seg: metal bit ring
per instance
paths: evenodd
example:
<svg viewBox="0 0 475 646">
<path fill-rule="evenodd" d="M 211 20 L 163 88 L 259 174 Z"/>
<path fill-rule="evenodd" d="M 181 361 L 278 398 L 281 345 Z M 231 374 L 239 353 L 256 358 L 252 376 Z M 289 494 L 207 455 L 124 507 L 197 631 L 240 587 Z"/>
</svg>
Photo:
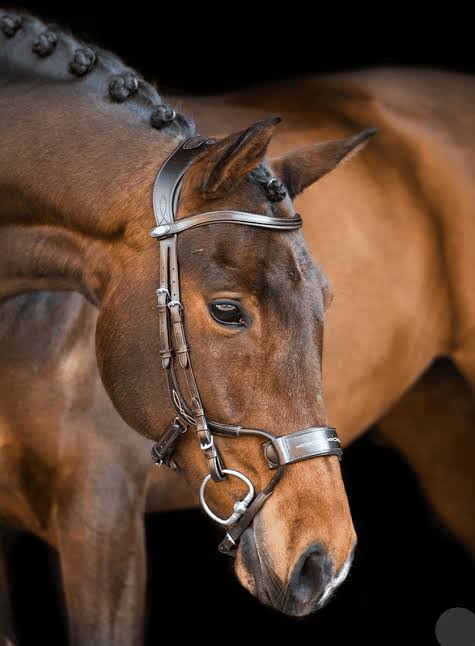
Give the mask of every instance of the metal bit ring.
<svg viewBox="0 0 475 646">
<path fill-rule="evenodd" d="M 205 477 L 201 484 L 199 493 L 201 505 L 209 517 L 219 524 L 227 526 L 234 525 L 244 513 L 254 498 L 255 492 L 252 482 L 243 474 L 235 470 L 223 468 L 222 471 L 225 476 L 233 476 L 244 482 L 248 488 L 248 492 L 242 500 L 238 500 L 234 505 L 234 511 L 229 517 L 224 519 L 216 515 L 209 507 L 205 499 L 205 490 L 208 483 L 211 479 L 211 475 L 209 474 Z"/>
</svg>

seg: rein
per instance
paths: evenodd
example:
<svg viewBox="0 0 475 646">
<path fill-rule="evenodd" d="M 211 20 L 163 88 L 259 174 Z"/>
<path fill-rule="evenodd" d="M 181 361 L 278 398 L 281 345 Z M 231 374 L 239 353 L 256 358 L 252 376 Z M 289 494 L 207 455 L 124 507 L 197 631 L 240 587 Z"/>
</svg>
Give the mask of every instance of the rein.
<svg viewBox="0 0 475 646">
<path fill-rule="evenodd" d="M 177 249 L 177 235 L 196 227 L 222 223 L 230 223 L 282 231 L 294 230 L 302 226 L 302 218 L 297 213 L 290 218 L 236 211 L 210 211 L 176 220 L 176 216 L 182 179 L 194 161 L 213 140 L 194 136 L 181 143 L 160 168 L 153 188 L 153 208 L 157 226 L 149 234 L 160 242 L 160 284 L 157 290 L 159 321 L 160 351 L 162 366 L 165 372 L 170 399 L 176 414 L 175 420 L 152 449 L 152 456 L 158 465 L 164 464 L 174 470 L 180 470 L 173 458 L 178 440 L 189 427 L 193 427 L 208 465 L 209 472 L 202 482 L 200 489 L 200 502 L 206 513 L 216 522 L 229 528 L 218 548 L 221 553 L 234 554 L 241 536 L 272 493 L 287 465 L 311 458 L 333 455 L 340 457 L 343 453 L 334 427 L 312 427 L 283 436 L 277 436 L 267 431 L 254 429 L 207 420 L 192 367 L 184 326 L 184 307 L 180 299 L 180 291 Z M 268 465 L 275 473 L 266 486 L 257 495 L 251 481 L 242 473 L 225 467 L 214 439 L 216 435 L 228 438 L 256 436 L 264 440 L 263 449 Z M 233 512 L 228 518 L 220 518 L 208 506 L 205 495 L 206 487 L 210 480 L 220 482 L 234 476 L 246 484 L 248 491 L 245 497 L 235 502 Z M 188 401 L 183 395 L 176 371 L 180 371 L 189 394 Z"/>
</svg>

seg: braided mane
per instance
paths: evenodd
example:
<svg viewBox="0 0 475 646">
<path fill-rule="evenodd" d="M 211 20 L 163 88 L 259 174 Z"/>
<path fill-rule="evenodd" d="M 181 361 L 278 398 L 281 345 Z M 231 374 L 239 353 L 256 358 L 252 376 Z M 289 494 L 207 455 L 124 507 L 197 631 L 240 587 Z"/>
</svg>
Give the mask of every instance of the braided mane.
<svg viewBox="0 0 475 646">
<path fill-rule="evenodd" d="M 69 33 L 55 25 L 48 25 L 32 15 L 0 9 L 0 85 L 26 79 L 34 82 L 40 80 L 53 83 L 62 82 L 74 84 L 98 92 L 105 102 L 128 105 L 146 124 L 169 135 L 188 137 L 195 134 L 195 126 L 191 119 L 177 112 L 170 106 L 164 103 L 155 86 L 141 78 L 139 74 L 124 64 L 120 58 L 105 50 L 80 41 Z"/>
</svg>

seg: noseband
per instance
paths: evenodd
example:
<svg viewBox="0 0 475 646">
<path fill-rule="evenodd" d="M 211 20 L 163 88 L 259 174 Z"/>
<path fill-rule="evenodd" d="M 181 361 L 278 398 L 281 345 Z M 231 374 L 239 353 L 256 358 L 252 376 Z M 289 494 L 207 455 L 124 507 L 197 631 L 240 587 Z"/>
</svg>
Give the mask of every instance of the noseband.
<svg viewBox="0 0 475 646">
<path fill-rule="evenodd" d="M 214 521 L 229 528 L 218 548 L 220 552 L 230 554 L 234 552 L 240 537 L 270 496 L 288 464 L 311 458 L 333 455 L 341 457 L 342 451 L 335 429 L 331 427 L 313 427 L 280 437 L 266 431 L 248 428 L 207 420 L 192 367 L 184 327 L 184 307 L 180 300 L 180 291 L 177 252 L 177 235 L 191 228 L 220 223 L 231 223 L 275 230 L 287 231 L 301 227 L 302 221 L 299 215 L 288 218 L 236 211 L 212 211 L 190 216 L 176 221 L 178 202 L 183 177 L 194 161 L 214 140 L 194 137 L 181 143 L 160 168 L 154 184 L 153 205 L 157 225 L 149 234 L 160 241 L 160 285 L 157 289 L 161 362 L 165 372 L 171 402 L 176 412 L 175 420 L 151 451 L 156 463 L 178 470 L 178 466 L 173 457 L 178 439 L 190 426 L 194 428 L 202 451 L 208 463 L 209 474 L 204 478 L 200 488 L 200 501 L 203 508 Z M 264 455 L 270 469 L 276 471 L 265 488 L 256 495 L 251 481 L 242 473 L 225 467 L 215 442 L 215 435 L 231 438 L 254 436 L 262 438 Z M 236 477 L 246 484 L 248 491 L 244 498 L 235 502 L 232 514 L 227 518 L 218 517 L 208 506 L 205 496 L 206 487 L 209 481 L 221 482 L 230 477 Z M 178 376 L 178 370 L 189 393 L 188 403 L 182 393 Z"/>
</svg>

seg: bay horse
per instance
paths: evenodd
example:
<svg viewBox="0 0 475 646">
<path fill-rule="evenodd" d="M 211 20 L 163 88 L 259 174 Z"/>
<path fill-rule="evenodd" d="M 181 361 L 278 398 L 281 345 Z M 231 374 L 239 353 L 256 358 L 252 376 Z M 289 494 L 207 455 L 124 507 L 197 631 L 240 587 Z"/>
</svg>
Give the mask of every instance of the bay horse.
<svg viewBox="0 0 475 646">
<path fill-rule="evenodd" d="M 161 367 L 156 299 L 160 260 L 158 244 L 150 237 L 152 187 L 157 172 L 177 145 L 195 134 L 194 122 L 163 102 L 157 91 L 112 54 L 87 45 L 33 17 L 1 11 L 0 16 L 0 218 L 1 380 L 0 423 L 0 515 L 4 532 L 13 527 L 32 532 L 58 549 L 73 644 L 134 644 L 142 641 L 144 578 L 143 512 L 169 504 L 160 490 L 160 476 L 150 488 L 148 460 L 151 441 L 160 437 L 173 416 Z M 322 393 L 321 362 L 324 316 L 332 296 L 328 280 L 308 251 L 300 230 L 281 232 L 222 224 L 190 231 L 179 239 L 180 281 L 187 308 L 186 325 L 203 402 L 212 419 L 265 429 L 280 437 L 300 429 L 328 424 Z M 236 572 L 243 585 L 264 602 L 290 615 L 304 615 L 322 606 L 348 574 L 356 538 L 336 456 L 291 465 L 244 535 L 237 550 Z M 211 143 L 186 173 L 181 191 L 178 218 L 216 209 L 242 211 L 270 218 L 295 220 L 291 198 L 360 150 L 373 131 L 319 143 L 267 163 L 264 157 L 278 120 L 272 116 Z M 269 479 L 259 440 L 244 437 L 236 443 L 217 440 L 226 465 L 251 476 L 257 491 L 263 490 Z M 206 474 L 206 463 L 190 432 L 180 441 L 179 462 L 193 492 Z M 227 481 L 209 490 L 210 504 L 221 515 L 242 489 Z M 10 634 L 6 575 L 0 566 L 1 634 Z M 211 313 L 225 300 L 239 316 L 231 327 Z"/>
<path fill-rule="evenodd" d="M 141 281 L 127 315 L 133 318 L 138 346 L 114 360 L 132 362 L 129 370 L 117 366 L 116 379 L 123 379 L 122 406 L 140 417 L 139 406 L 163 425 L 169 412 L 153 353 L 156 325 L 148 280 L 157 264 L 157 250 L 145 238 L 150 216 L 151 182 L 167 150 L 188 133 L 174 121 L 157 133 L 147 130 L 144 115 L 161 100 L 153 93 L 149 102 L 136 95 L 119 104 L 110 103 L 108 83 L 112 74 L 128 69 L 110 55 L 94 48 L 100 64 L 87 71 L 88 55 L 74 56 L 79 43 L 67 35 L 42 37 L 36 48 L 51 54 L 32 56 L 31 47 L 46 28 L 38 21 L 25 17 L 20 30 L 8 22 L 2 71 L 1 195 L 4 236 L 2 313 L 2 364 L 0 514 L 7 526 L 20 526 L 46 539 L 59 550 L 74 643 L 132 643 L 140 639 L 143 596 L 143 510 L 187 502 L 187 491 L 168 472 L 147 469 L 148 441 L 133 432 L 117 413 L 112 385 L 107 396 L 95 361 L 94 342 L 97 315 L 109 301 L 95 302 L 81 282 L 111 270 L 98 250 L 119 254 L 130 238 L 112 228 L 118 218 L 133 224 L 131 255 L 136 249 L 149 260 L 124 262 L 124 280 Z M 217 137 L 276 111 L 286 117 L 270 144 L 270 154 L 282 156 L 286 150 L 313 140 L 344 137 L 371 124 L 381 131 L 364 153 L 306 190 L 296 201 L 305 218 L 305 239 L 332 282 L 315 290 L 335 299 L 325 322 L 324 379 L 326 408 L 345 445 L 375 421 L 415 468 L 428 496 L 446 522 L 471 550 L 475 549 L 473 513 L 475 452 L 473 428 L 473 305 L 470 270 L 473 130 L 469 116 L 475 99 L 472 77 L 428 71 L 386 69 L 298 80 L 221 96 L 172 98 L 195 116 L 202 133 Z M 299 519 L 307 530 L 328 532 L 319 497 L 325 489 L 324 475 L 312 467 L 313 489 L 299 489 L 299 509 L 280 508 L 283 523 L 261 545 L 278 551 L 277 566 L 291 560 L 295 529 L 287 512 L 310 510 Z M 210 383 L 204 401 L 213 411 L 226 404 L 228 378 L 239 359 L 221 348 L 214 358 L 219 372 L 210 377 L 200 360 L 196 372 Z M 422 372 L 439 356 L 450 357 L 462 373 L 437 372 L 420 379 Z M 222 239 L 188 233 L 197 261 Z M 237 570 L 243 584 L 271 605 L 276 597 L 265 597 L 238 555 Z M 239 455 L 249 474 L 259 460 L 250 443 Z M 203 353 L 203 338 L 193 334 L 194 324 L 189 331 L 193 353 Z M 276 399 L 263 400 L 260 384 L 252 395 L 258 408 Z M 304 171 L 310 149 L 294 158 Z M 130 305 L 120 289 L 109 298 L 120 298 L 124 309 Z M 126 419 L 140 432 L 145 429 L 125 412 Z M 191 262 L 184 272 L 184 284 L 192 277 Z M 54 251 L 62 261 L 56 266 L 48 254 Z M 222 258 L 232 262 L 232 253 L 225 248 Z M 90 231 L 101 234 L 91 242 Z"/>
</svg>

